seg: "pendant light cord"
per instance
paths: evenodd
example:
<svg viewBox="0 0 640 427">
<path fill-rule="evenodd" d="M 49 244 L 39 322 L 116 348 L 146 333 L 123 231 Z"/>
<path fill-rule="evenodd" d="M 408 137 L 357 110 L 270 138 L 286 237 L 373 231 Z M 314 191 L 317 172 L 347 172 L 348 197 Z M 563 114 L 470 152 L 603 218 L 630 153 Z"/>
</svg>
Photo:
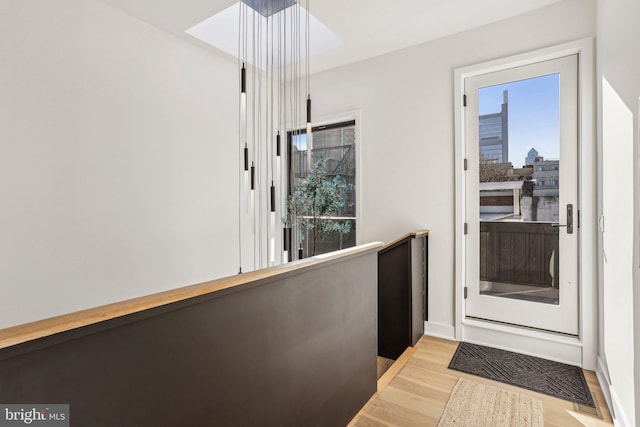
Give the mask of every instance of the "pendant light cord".
<svg viewBox="0 0 640 427">
<path fill-rule="evenodd" d="M 311 87 L 310 86 L 310 17 L 309 0 L 307 0 L 306 3 L 306 91 L 308 96 L 310 96 Z"/>
<path fill-rule="evenodd" d="M 238 102 L 238 139 L 239 143 L 238 152 L 238 159 L 237 163 L 239 167 L 238 186 L 238 261 L 239 269 L 238 274 L 242 274 L 242 235 L 241 231 L 242 225 L 241 217 L 242 203 L 242 180 L 243 168 L 239 166 L 242 161 L 243 146 L 242 137 L 242 107 L 241 102 Z M 238 68 L 240 68 L 242 53 L 242 37 L 243 31 L 242 18 L 243 4 L 242 0 L 239 5 L 238 22 L 238 43 L 237 47 L 238 51 Z M 242 84 L 241 79 L 242 77 L 239 73 L 239 88 Z M 241 93 L 239 97 L 243 97 Z"/>
<path fill-rule="evenodd" d="M 304 12 L 302 1 L 290 3 L 285 0 L 253 0 L 252 5 L 245 0 L 240 0 L 238 20 L 238 64 L 242 88 L 240 98 L 238 138 L 239 142 L 238 163 L 240 170 L 238 184 L 238 243 L 239 273 L 243 272 L 243 256 L 250 263 L 249 254 L 243 254 L 243 234 L 250 225 L 253 238 L 253 269 L 265 267 L 279 260 L 284 260 L 284 248 L 291 250 L 295 247 L 283 241 L 284 235 L 278 237 L 277 230 L 282 229 L 282 222 L 287 214 L 287 196 L 296 176 L 288 174 L 294 165 L 296 171 L 310 173 L 312 165 L 312 135 L 306 135 L 306 126 L 310 125 L 310 94 L 311 90 L 310 73 L 310 1 L 306 0 Z M 248 166 L 243 166 L 243 159 L 245 164 L 250 166 L 251 190 L 249 198 L 243 197 L 243 183 L 248 184 Z M 298 247 L 304 240 L 303 227 L 296 227 L 293 239 Z M 296 160 L 292 165 L 289 151 L 291 142 L 298 144 Z M 247 207 L 247 212 L 244 216 L 241 210 Z M 283 154 L 285 149 L 287 154 L 286 161 Z"/>
</svg>

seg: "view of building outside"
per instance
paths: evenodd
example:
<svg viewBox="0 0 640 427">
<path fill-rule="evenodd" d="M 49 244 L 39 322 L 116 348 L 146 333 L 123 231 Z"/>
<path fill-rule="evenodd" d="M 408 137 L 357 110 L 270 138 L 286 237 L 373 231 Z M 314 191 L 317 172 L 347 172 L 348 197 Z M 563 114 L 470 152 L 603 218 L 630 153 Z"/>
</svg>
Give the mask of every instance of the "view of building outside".
<svg viewBox="0 0 640 427">
<path fill-rule="evenodd" d="M 356 188 L 355 121 L 332 125 L 322 126 L 313 130 L 312 145 L 308 151 L 306 133 L 292 134 L 290 140 L 289 191 L 295 188 L 295 183 L 305 178 L 309 172 L 308 166 L 322 158 L 326 160 L 325 164 L 328 179 L 332 179 L 336 176 L 340 176 L 348 186 L 347 195 L 344 206 L 329 218 L 341 223 L 350 223 L 348 233 L 330 232 L 323 233 L 319 238 L 316 244 L 316 255 L 353 246 L 356 244 Z M 297 233 L 295 247 L 302 245 L 304 257 L 310 256 L 311 252 L 312 239 L 309 231 L 303 233 L 293 230 Z M 311 152 L 311 162 L 306 161 Z"/>
<path fill-rule="evenodd" d="M 534 162 L 536 158 L 539 154 L 537 150 L 534 149 L 536 148 L 531 148 L 528 153 L 525 162 L 525 166 L 528 165 L 533 165 Z"/>
<path fill-rule="evenodd" d="M 559 219 L 560 130 L 559 125 L 559 75 L 549 75 L 479 89 L 479 183 L 480 227 L 480 270 L 481 294 L 553 304 L 558 304 L 559 269 L 558 230 L 550 225 Z"/>
<path fill-rule="evenodd" d="M 503 90 L 503 101 L 500 112 L 486 114 L 479 116 L 479 140 L 481 161 L 489 163 L 507 163 L 509 158 L 508 153 L 509 148 L 508 117 L 508 90 Z"/>
<path fill-rule="evenodd" d="M 551 75 L 479 89 L 479 133 L 480 177 L 481 187 L 480 198 L 481 220 L 528 221 L 558 221 L 559 171 L 559 75 Z M 521 182 L 497 189 L 495 185 L 488 184 L 500 182 Z M 506 209 L 508 199 L 511 210 Z M 518 196 L 514 192 L 514 188 L 518 190 Z"/>
</svg>

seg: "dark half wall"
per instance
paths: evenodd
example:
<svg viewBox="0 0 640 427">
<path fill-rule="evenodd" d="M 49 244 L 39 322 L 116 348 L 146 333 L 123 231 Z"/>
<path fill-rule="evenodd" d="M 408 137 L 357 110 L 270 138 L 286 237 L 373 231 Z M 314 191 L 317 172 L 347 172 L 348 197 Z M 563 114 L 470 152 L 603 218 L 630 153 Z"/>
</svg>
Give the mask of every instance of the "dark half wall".
<svg viewBox="0 0 640 427">
<path fill-rule="evenodd" d="M 0 403 L 69 403 L 72 426 L 345 426 L 376 391 L 377 307 L 377 248 L 342 257 L 208 294 L 31 341 L 0 350 Z"/>
</svg>

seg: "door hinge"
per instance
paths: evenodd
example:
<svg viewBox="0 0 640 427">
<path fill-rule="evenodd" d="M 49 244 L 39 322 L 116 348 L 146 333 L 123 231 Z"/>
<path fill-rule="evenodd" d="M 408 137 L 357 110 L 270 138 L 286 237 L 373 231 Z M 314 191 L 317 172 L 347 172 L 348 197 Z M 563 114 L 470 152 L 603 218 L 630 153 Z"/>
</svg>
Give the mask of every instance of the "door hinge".
<svg viewBox="0 0 640 427">
<path fill-rule="evenodd" d="M 577 228 L 580 228 L 581 218 L 581 212 L 578 208 L 577 213 Z"/>
<path fill-rule="evenodd" d="M 465 172 L 466 171 L 468 167 L 468 162 L 466 158 L 465 158 L 463 162 L 463 167 Z"/>
<path fill-rule="evenodd" d="M 467 105 L 467 98 L 466 94 L 463 94 L 463 107 L 466 107 Z"/>
<path fill-rule="evenodd" d="M 467 235 L 468 229 L 468 224 L 465 222 L 463 226 L 463 234 L 466 235 Z"/>
<path fill-rule="evenodd" d="M 464 299 L 467 299 L 468 295 L 468 287 L 465 286 L 464 288 L 464 292 L 463 293 Z"/>
</svg>

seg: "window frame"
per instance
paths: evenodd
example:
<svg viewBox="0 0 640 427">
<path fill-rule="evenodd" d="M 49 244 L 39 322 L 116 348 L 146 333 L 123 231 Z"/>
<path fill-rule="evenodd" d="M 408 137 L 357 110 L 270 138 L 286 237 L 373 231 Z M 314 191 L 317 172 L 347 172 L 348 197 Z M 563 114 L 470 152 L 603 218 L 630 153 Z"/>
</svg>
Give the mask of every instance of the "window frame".
<svg viewBox="0 0 640 427">
<path fill-rule="evenodd" d="M 361 205 L 362 184 L 361 173 L 361 163 L 360 116 L 360 111 L 353 111 L 343 115 L 327 116 L 316 121 L 316 125 L 311 128 L 313 132 L 344 128 L 353 126 L 355 133 L 354 144 L 355 151 L 354 155 L 355 161 L 355 188 L 354 192 L 355 214 L 354 220 L 355 230 L 355 246 L 362 244 L 360 236 L 361 236 Z M 293 135 L 306 135 L 306 128 L 299 128 L 287 131 L 286 136 L 286 166 L 284 184 L 287 197 L 292 194 L 293 184 L 292 169 L 293 165 L 292 158 Z M 290 260 L 295 259 L 292 255 L 293 249 L 289 253 Z"/>
</svg>

